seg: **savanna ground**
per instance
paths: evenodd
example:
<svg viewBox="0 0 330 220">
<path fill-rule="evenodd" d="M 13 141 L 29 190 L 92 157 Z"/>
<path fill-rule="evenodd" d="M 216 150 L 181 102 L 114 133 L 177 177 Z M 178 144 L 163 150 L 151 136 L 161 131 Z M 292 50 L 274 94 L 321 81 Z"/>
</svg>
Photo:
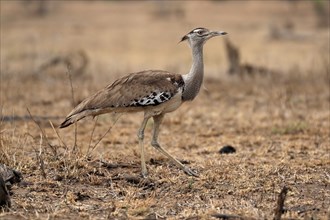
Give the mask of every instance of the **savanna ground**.
<svg viewBox="0 0 330 220">
<path fill-rule="evenodd" d="M 66 219 L 121 219 L 163 218 L 176 219 L 208 219 L 215 213 L 230 214 L 246 218 L 263 219 L 273 219 L 278 194 L 284 186 L 290 187 L 285 201 L 283 218 L 306 219 L 330 219 L 330 160 L 329 27 L 320 27 L 317 14 L 311 1 L 236 1 L 174 2 L 163 4 L 155 2 L 83 1 L 51 1 L 49 11 L 36 13 L 34 3 L 25 3 L 17 1 L 1 1 L 1 87 L 0 162 L 22 172 L 25 184 L 12 186 L 12 210 L 0 214 L 1 219 L 49 218 Z M 94 149 L 98 141 L 115 121 L 115 116 L 105 115 L 95 119 L 86 119 L 71 127 L 59 130 L 57 127 L 75 104 L 124 74 L 145 69 L 163 69 L 180 73 L 189 71 L 191 61 L 190 50 L 186 44 L 177 44 L 180 38 L 193 28 L 201 26 L 228 32 L 227 36 L 210 40 L 205 46 L 205 78 L 204 87 L 197 98 L 166 117 L 161 129 L 160 142 L 166 149 L 199 173 L 199 178 L 187 176 L 149 145 L 152 122 L 147 126 L 146 133 L 148 179 L 139 179 L 140 165 L 139 151 L 136 133 L 142 119 L 142 114 L 123 115 Z M 242 61 L 274 70 L 271 74 L 242 77 L 227 74 L 228 63 L 225 55 L 224 38 L 228 38 L 240 48 Z M 289 37 L 285 34 L 273 40 L 270 35 L 270 27 L 275 26 L 291 31 Z M 225 145 L 232 145 L 237 149 L 235 154 L 219 154 L 219 149 Z M 86 54 L 87 66 L 79 70 L 79 50 Z M 69 59 L 71 63 L 69 71 L 65 63 Z M 31 120 L 27 107 L 36 121 Z M 73 99 L 69 76 L 72 80 Z M 329 7 L 329 2 L 324 1 L 325 7 Z"/>
</svg>

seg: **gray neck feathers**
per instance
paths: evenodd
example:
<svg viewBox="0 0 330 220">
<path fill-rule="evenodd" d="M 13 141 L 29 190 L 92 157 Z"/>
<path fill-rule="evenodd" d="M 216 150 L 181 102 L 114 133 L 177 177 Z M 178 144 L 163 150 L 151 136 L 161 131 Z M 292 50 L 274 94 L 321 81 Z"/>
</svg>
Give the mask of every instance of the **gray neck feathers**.
<svg viewBox="0 0 330 220">
<path fill-rule="evenodd" d="M 183 92 L 182 97 L 183 101 L 187 101 L 192 100 L 196 97 L 199 91 L 203 81 L 204 70 L 203 59 L 203 44 L 198 44 L 194 45 L 191 45 L 192 51 L 192 66 L 188 74 L 183 75 L 183 79 L 185 83 L 184 91 Z"/>
</svg>

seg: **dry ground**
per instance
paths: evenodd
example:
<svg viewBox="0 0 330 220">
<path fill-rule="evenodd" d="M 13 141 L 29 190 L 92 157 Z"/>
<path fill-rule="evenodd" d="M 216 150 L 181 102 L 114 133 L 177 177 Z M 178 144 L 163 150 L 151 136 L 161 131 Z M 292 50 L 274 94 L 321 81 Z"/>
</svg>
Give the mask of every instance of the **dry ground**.
<svg viewBox="0 0 330 220">
<path fill-rule="evenodd" d="M 329 150 L 330 146 L 329 37 L 329 28 L 318 28 L 317 17 L 310 2 L 259 1 L 189 2 L 172 2 L 162 6 L 154 2 L 51 2 L 50 12 L 41 18 L 33 14 L 33 5 L 24 6 L 20 1 L 1 1 L 1 92 L 0 163 L 5 163 L 23 173 L 25 183 L 21 186 L 13 186 L 12 211 L 0 214 L 1 219 L 27 218 L 90 219 L 137 219 L 162 217 L 172 219 L 209 219 L 213 213 L 222 213 L 257 219 L 272 219 L 277 196 L 284 185 L 290 188 L 285 204 L 283 218 L 312 219 L 330 219 L 330 165 Z M 229 32 L 228 37 L 241 49 L 243 61 L 277 70 L 276 74 L 265 76 L 243 77 L 230 76 L 225 73 L 227 66 L 222 38 L 212 39 L 205 47 L 205 87 L 195 101 L 185 104 L 178 110 L 167 116 L 162 127 L 160 142 L 167 149 L 199 173 L 199 178 L 189 177 L 149 146 L 147 148 L 149 179 L 139 180 L 140 164 L 136 133 L 142 118 L 141 114 L 122 116 L 111 130 L 92 151 L 93 146 L 114 122 L 114 116 L 100 116 L 97 120 L 87 119 L 78 124 L 75 139 L 75 126 L 60 131 L 56 128 L 72 107 L 70 83 L 65 65 L 55 65 L 45 70 L 40 70 L 41 66 L 53 59 L 83 50 L 88 58 L 88 68 L 82 73 L 71 74 L 76 103 L 118 77 L 132 71 L 147 69 L 163 69 L 184 73 L 189 70 L 191 56 L 186 44 L 176 44 L 182 35 L 198 25 Z M 289 22 L 294 25 L 294 37 L 272 40 L 268 36 L 270 24 L 282 25 Z M 237 150 L 235 154 L 221 155 L 217 152 L 223 145 L 233 145 Z M 146 144 L 150 141 L 151 122 L 146 131 Z M 28 117 L 27 107 L 41 128 Z M 106 167 L 100 161 L 105 161 L 113 166 Z"/>
</svg>

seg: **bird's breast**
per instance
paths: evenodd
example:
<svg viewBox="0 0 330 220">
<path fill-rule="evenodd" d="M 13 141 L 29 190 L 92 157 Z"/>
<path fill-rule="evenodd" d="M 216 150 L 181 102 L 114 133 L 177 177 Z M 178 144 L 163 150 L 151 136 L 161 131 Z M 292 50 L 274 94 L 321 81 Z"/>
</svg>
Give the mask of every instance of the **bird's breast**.
<svg viewBox="0 0 330 220">
<path fill-rule="evenodd" d="M 172 98 L 165 102 L 160 104 L 160 105 L 155 106 L 151 107 L 148 107 L 147 106 L 146 111 L 151 111 L 155 113 L 153 114 L 162 114 L 174 111 L 179 108 L 182 103 L 182 91 L 177 92 Z"/>
</svg>

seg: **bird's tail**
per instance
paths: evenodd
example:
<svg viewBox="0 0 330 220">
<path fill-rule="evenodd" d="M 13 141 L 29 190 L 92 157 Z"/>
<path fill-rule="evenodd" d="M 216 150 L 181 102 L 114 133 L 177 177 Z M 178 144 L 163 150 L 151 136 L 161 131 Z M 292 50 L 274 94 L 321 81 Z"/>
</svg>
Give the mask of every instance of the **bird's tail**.
<svg viewBox="0 0 330 220">
<path fill-rule="evenodd" d="M 60 128 L 64 128 L 69 126 L 76 122 L 85 117 L 86 116 L 80 116 L 80 114 L 75 114 L 77 115 L 73 115 L 66 117 L 66 118 L 61 124 L 59 127 Z"/>
<path fill-rule="evenodd" d="M 92 113 L 94 112 L 90 110 L 84 110 L 82 111 L 77 113 L 71 114 L 69 114 L 61 124 L 59 127 L 60 128 L 64 128 L 69 126 L 84 118 L 88 116 L 96 116 Z"/>
<path fill-rule="evenodd" d="M 69 126 L 75 122 L 76 121 L 73 121 L 71 117 L 67 117 L 69 118 L 66 118 L 64 122 L 63 121 L 59 127 L 60 128 L 64 128 Z"/>
<path fill-rule="evenodd" d="M 94 117 L 101 114 L 107 113 L 111 110 L 105 106 L 106 107 L 102 107 L 106 104 L 103 103 L 105 102 L 103 96 L 105 95 L 101 92 L 103 91 L 102 89 L 101 91 L 88 98 L 84 100 L 79 104 L 68 114 L 63 122 L 63 123 L 58 127 L 63 128 L 67 127 L 76 122 L 88 116 L 92 116 Z"/>
</svg>

